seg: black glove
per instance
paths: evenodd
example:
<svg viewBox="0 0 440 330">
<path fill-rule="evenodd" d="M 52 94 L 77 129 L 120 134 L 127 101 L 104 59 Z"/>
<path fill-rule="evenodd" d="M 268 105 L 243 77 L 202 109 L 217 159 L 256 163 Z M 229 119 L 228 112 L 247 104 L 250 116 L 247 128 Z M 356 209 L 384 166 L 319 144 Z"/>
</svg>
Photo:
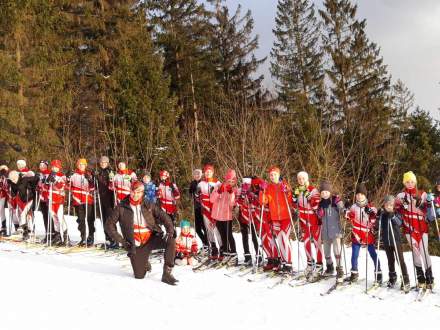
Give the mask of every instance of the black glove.
<svg viewBox="0 0 440 330">
<path fill-rule="evenodd" d="M 420 208 L 422 204 L 422 200 L 420 196 L 416 196 L 415 198 L 416 202 L 416 204 L 415 204 L 417 208 Z"/>
<path fill-rule="evenodd" d="M 50 183 L 48 184 L 54 183 L 56 182 L 56 178 L 55 173 L 52 172 L 47 178 L 46 181 L 46 183 Z"/>
<path fill-rule="evenodd" d="M 365 207 L 365 211 L 367 215 L 370 215 L 373 211 L 372 207 L 371 209 L 367 204 Z"/>
<path fill-rule="evenodd" d="M 130 243 L 131 242 L 125 241 L 122 244 L 123 248 L 128 252 L 127 255 L 129 257 L 134 256 L 136 253 L 136 249 L 135 245 Z"/>
<path fill-rule="evenodd" d="M 89 172 L 86 172 L 84 175 L 85 179 L 90 183 L 92 183 L 94 178 L 93 179 L 93 174 Z"/>
<path fill-rule="evenodd" d="M 214 186 L 211 186 L 209 189 L 210 195 L 214 190 Z"/>
<path fill-rule="evenodd" d="M 185 258 L 184 257 L 184 253 L 183 252 L 179 252 L 176 254 L 176 258 L 181 259 Z"/>
<path fill-rule="evenodd" d="M 66 173 L 66 178 L 70 179 L 70 177 L 75 173 L 71 170 L 68 170 Z"/>
</svg>

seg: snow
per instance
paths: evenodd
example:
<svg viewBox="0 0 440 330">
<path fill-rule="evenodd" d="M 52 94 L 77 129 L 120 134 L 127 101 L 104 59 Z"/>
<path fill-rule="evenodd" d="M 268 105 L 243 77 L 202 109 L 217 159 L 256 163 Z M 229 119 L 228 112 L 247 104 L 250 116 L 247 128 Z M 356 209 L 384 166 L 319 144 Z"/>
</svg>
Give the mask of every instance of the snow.
<svg viewBox="0 0 440 330">
<path fill-rule="evenodd" d="M 143 280 L 133 279 L 129 261 L 126 256 L 103 256 L 95 252 L 62 254 L 18 243 L 0 241 L 0 277 L 2 286 L 0 305 L 2 320 L 0 329 L 107 329 L 228 329 L 339 329 L 343 328 L 366 329 L 376 328 L 427 329 L 437 328 L 440 315 L 440 297 L 437 293 L 427 296 L 423 302 L 415 302 L 415 291 L 405 295 L 396 290 L 390 291 L 377 291 L 385 300 L 374 299 L 361 291 L 365 288 L 365 281 L 360 281 L 359 285 L 323 297 L 319 294 L 325 291 L 333 284 L 331 280 L 294 288 L 284 284 L 271 289 L 267 288 L 275 280 L 271 279 L 250 283 L 245 279 L 249 276 L 231 278 L 223 275 L 231 270 L 221 269 L 194 273 L 189 266 L 175 267 L 173 273 L 180 281 L 178 286 L 169 286 L 161 282 L 162 264 L 156 259 L 152 261 L 152 272 Z M 360 278 L 365 278 L 365 249 L 362 248 L 359 262 Z M 440 258 L 433 257 L 433 275 L 440 275 Z M 386 281 L 387 269 L 385 253 L 379 252 Z M 372 262 L 369 258 L 369 282 L 373 278 Z M 241 237 L 236 235 L 237 247 L 241 253 Z M 350 264 L 350 247 L 346 248 L 348 268 Z M 405 256 L 407 265 L 411 265 L 411 256 L 408 252 Z"/>
</svg>

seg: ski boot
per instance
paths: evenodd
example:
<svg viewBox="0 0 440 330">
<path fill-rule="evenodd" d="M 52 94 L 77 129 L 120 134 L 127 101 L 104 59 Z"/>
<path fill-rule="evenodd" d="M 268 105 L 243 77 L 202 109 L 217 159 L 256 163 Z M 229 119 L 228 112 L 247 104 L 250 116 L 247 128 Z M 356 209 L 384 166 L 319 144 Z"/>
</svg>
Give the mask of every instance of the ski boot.
<svg viewBox="0 0 440 330">
<path fill-rule="evenodd" d="M 322 263 L 317 263 L 315 269 L 310 276 L 309 275 L 308 281 L 312 283 L 320 280 L 322 275 L 323 265 Z"/>
<path fill-rule="evenodd" d="M 277 272 L 279 272 L 281 269 L 281 261 L 278 257 L 277 259 L 274 259 L 274 265 L 272 269 L 272 271 Z"/>
<path fill-rule="evenodd" d="M 383 278 L 382 273 L 380 270 L 376 272 L 376 276 L 375 279 L 374 284 L 378 286 L 382 286 L 381 285 L 383 281 Z"/>
<path fill-rule="evenodd" d="M 291 274 L 293 270 L 292 267 L 292 265 L 288 263 L 284 263 L 281 267 L 281 272 L 287 274 Z"/>
<path fill-rule="evenodd" d="M 252 259 L 250 254 L 245 254 L 244 256 L 244 260 L 243 265 L 246 266 L 252 266 Z"/>
<path fill-rule="evenodd" d="M 395 285 L 397 281 L 397 273 L 395 272 L 389 272 L 389 279 L 387 283 L 387 288 L 393 288 Z M 403 283 L 402 284 L 403 286 Z"/>
<path fill-rule="evenodd" d="M 356 283 L 358 280 L 359 276 L 358 271 L 353 271 L 353 270 L 351 271 L 350 280 L 349 278 L 350 283 Z"/>
<path fill-rule="evenodd" d="M 417 284 L 417 288 L 422 289 L 426 286 L 426 280 L 422 267 L 418 266 L 416 266 Z"/>
<path fill-rule="evenodd" d="M 171 274 L 172 270 L 172 267 L 171 267 L 164 265 L 163 273 L 161 281 L 169 285 L 177 285 L 175 284 L 179 281 L 178 280 L 174 278 L 175 277 Z"/>
<path fill-rule="evenodd" d="M 219 253 L 218 249 L 215 245 L 214 243 L 212 246 L 211 244 L 211 249 L 209 258 L 212 260 L 216 260 L 219 259 Z"/>
<path fill-rule="evenodd" d="M 334 273 L 334 267 L 333 263 L 327 263 L 326 265 L 326 269 L 323 275 L 325 277 L 331 277 Z"/>
<path fill-rule="evenodd" d="M 401 290 L 405 292 L 405 294 L 409 293 L 409 292 L 411 288 L 409 278 L 408 276 L 403 276 L 403 282 L 401 284 Z"/>
<path fill-rule="evenodd" d="M 307 261 L 307 266 L 304 271 L 304 274 L 307 280 L 312 276 L 314 267 L 314 262 L 313 260 L 311 261 Z"/>
<path fill-rule="evenodd" d="M 266 265 L 263 268 L 264 271 L 272 271 L 275 265 L 275 259 L 269 258 L 268 257 Z"/>
<path fill-rule="evenodd" d="M 425 272 L 426 285 L 427 289 L 432 290 L 434 285 L 434 279 L 432 273 L 432 268 L 430 267 L 428 267 Z"/>
<path fill-rule="evenodd" d="M 93 246 L 94 242 L 94 237 L 93 235 L 89 235 L 86 242 L 87 244 L 87 246 Z"/>
<path fill-rule="evenodd" d="M 344 279 L 344 272 L 342 266 L 337 266 L 336 269 L 336 282 L 339 283 L 343 283 Z"/>
<path fill-rule="evenodd" d="M 61 236 L 59 232 L 55 232 L 55 233 L 52 239 L 52 242 L 51 242 L 53 246 L 58 246 L 61 242 L 62 244 L 61 237 Z"/>
<path fill-rule="evenodd" d="M 226 262 L 226 266 L 230 267 L 234 267 L 238 265 L 238 258 L 236 252 L 235 254 L 234 253 L 230 255 L 229 256 L 229 257 L 227 261 Z"/>
</svg>

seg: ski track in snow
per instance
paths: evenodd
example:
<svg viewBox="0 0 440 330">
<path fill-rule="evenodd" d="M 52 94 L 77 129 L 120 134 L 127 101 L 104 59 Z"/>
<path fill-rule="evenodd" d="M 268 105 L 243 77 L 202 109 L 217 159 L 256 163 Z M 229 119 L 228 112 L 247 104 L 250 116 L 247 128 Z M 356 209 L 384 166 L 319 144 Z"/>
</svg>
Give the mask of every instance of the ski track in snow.
<svg viewBox="0 0 440 330">
<path fill-rule="evenodd" d="M 174 287 L 161 283 L 162 264 L 154 260 L 152 273 L 142 280 L 133 279 L 128 258 L 104 257 L 91 254 L 49 254 L 45 252 L 34 254 L 34 249 L 26 249 L 23 245 L 6 242 L 0 242 L 0 278 L 2 285 L 0 304 L 2 319 L 0 330 L 25 329 L 150 329 L 220 329 L 224 330 L 243 329 L 340 329 L 344 326 L 357 329 L 385 328 L 418 329 L 438 329 L 440 314 L 440 296 L 437 292 L 427 296 L 423 302 L 413 302 L 417 294 L 413 291 L 406 295 L 397 290 L 387 291 L 383 289 L 371 293 L 386 298 L 382 301 L 364 294 L 365 280 L 354 286 L 323 297 L 319 295 L 334 283 L 334 279 L 299 287 L 292 288 L 285 283 L 272 289 L 267 288 L 276 279 L 267 279 L 251 283 L 246 280 L 249 276 L 239 277 L 235 273 L 232 278 L 223 275 L 233 270 L 221 269 L 194 273 L 189 266 L 174 268 L 174 276 L 181 281 Z M 362 248 L 359 261 L 361 279 L 365 277 L 365 250 Z M 440 280 L 440 258 L 433 257 L 433 274 Z M 384 282 L 388 279 L 385 253 L 381 251 L 380 256 L 384 273 Z M 414 282 L 410 253 L 406 253 L 405 257 L 411 276 L 412 286 Z M 373 281 L 373 264 L 369 258 L 369 282 Z M 350 248 L 346 248 L 348 266 L 350 265 Z M 241 251 L 241 238 L 237 236 L 237 248 Z"/>
</svg>

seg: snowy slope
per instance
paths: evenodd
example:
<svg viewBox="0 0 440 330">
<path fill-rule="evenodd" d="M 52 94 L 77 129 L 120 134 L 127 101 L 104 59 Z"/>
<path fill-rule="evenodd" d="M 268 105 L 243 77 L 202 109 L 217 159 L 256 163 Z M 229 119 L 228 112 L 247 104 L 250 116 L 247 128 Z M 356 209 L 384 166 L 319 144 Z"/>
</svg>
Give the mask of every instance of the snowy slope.
<svg viewBox="0 0 440 330">
<path fill-rule="evenodd" d="M 398 291 L 378 291 L 386 299 L 380 300 L 371 297 L 362 292 L 365 285 L 363 281 L 357 286 L 323 297 L 319 295 L 331 285 L 330 280 L 295 288 L 285 285 L 267 289 L 273 279 L 250 283 L 243 277 L 228 277 L 224 275 L 229 270 L 210 270 L 196 274 L 189 267 L 175 267 L 174 275 L 180 280 L 179 286 L 173 287 L 160 283 L 162 267 L 158 260 L 154 261 L 152 273 L 143 280 L 133 280 L 128 259 L 124 256 L 101 256 L 95 253 L 85 254 L 74 253 L 66 254 L 56 254 L 52 251 L 39 251 L 16 243 L 0 242 L 0 277 L 2 285 L 0 308 L 2 319 L 0 329 L 8 330 L 19 329 L 177 329 L 319 329 L 337 329 L 346 328 L 363 329 L 388 326 L 392 328 L 415 329 L 437 329 L 440 318 L 440 297 L 437 293 L 429 296 L 422 302 L 414 302 L 415 292 L 403 295 Z M 364 279 L 365 252 L 363 248 L 360 259 L 360 277 Z M 440 258 L 434 258 L 434 275 L 440 275 Z M 386 255 L 380 254 L 386 278 Z M 369 259 L 370 278 L 372 278 L 372 263 Z M 407 262 L 411 262 L 411 256 L 406 254 Z M 351 252 L 347 249 L 347 258 Z"/>
</svg>

